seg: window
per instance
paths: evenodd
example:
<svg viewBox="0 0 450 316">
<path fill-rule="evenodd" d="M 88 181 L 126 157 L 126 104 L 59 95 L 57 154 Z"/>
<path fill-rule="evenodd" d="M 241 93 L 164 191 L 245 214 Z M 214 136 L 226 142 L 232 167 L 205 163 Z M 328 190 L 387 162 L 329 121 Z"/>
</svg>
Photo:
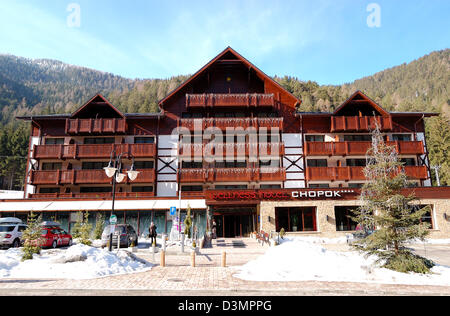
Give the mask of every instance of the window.
<svg viewBox="0 0 450 316">
<path fill-rule="evenodd" d="M 324 142 L 324 137 L 326 136 L 322 135 L 306 135 L 305 138 L 306 141 L 309 142 Z"/>
<path fill-rule="evenodd" d="M 422 209 L 426 207 L 429 207 L 428 210 L 419 221 L 421 223 L 427 223 L 429 224 L 429 228 L 432 229 L 433 227 L 432 215 L 433 205 L 415 205 L 414 207 L 413 205 L 413 210 L 417 211 Z"/>
<path fill-rule="evenodd" d="M 100 170 L 108 166 L 108 162 L 83 162 L 82 165 L 82 169 L 85 170 Z"/>
<path fill-rule="evenodd" d="M 292 207 L 288 208 L 284 207 L 278 207 L 275 209 L 276 221 L 276 230 L 279 232 L 283 227 L 287 232 L 304 231 L 316 231 L 316 216 L 315 207 Z"/>
<path fill-rule="evenodd" d="M 181 189 L 182 192 L 199 192 L 203 191 L 203 187 L 201 185 L 198 185 L 194 186 L 182 186 Z"/>
<path fill-rule="evenodd" d="M 182 118 L 202 118 L 202 113 L 195 113 L 183 112 L 182 114 Z"/>
<path fill-rule="evenodd" d="M 411 135 L 409 134 L 393 134 L 392 137 L 392 141 L 411 141 Z"/>
<path fill-rule="evenodd" d="M 247 189 L 247 185 L 216 185 L 215 188 L 217 190 L 243 190 Z"/>
<path fill-rule="evenodd" d="M 49 194 L 56 193 L 60 193 L 60 188 L 40 188 L 39 191 L 39 193 Z"/>
<path fill-rule="evenodd" d="M 154 162 L 152 161 L 135 161 L 134 165 L 137 170 L 142 169 L 153 169 L 154 167 Z"/>
<path fill-rule="evenodd" d="M 182 161 L 182 168 L 185 169 L 201 169 L 203 167 L 203 163 L 202 162 L 188 161 Z"/>
<path fill-rule="evenodd" d="M 281 185 L 279 184 L 261 184 L 260 187 L 260 189 L 281 189 Z"/>
<path fill-rule="evenodd" d="M 254 114 L 259 118 L 274 118 L 279 116 L 277 112 L 258 112 Z"/>
<path fill-rule="evenodd" d="M 183 135 L 181 141 L 181 143 L 186 144 L 201 144 L 203 143 L 203 139 L 202 136 L 193 136 Z"/>
<path fill-rule="evenodd" d="M 335 214 L 336 230 L 339 231 L 351 231 L 356 229 L 357 223 L 353 220 L 350 218 L 355 215 L 354 214 L 353 212 L 357 210 L 358 207 L 354 206 L 336 206 L 335 209 Z"/>
<path fill-rule="evenodd" d="M 277 158 L 277 160 L 260 160 L 259 162 L 259 166 L 262 167 L 275 167 L 275 168 L 280 166 L 280 162 Z"/>
<path fill-rule="evenodd" d="M 415 160 L 414 158 L 403 158 L 400 160 L 404 165 L 405 166 L 414 166 L 416 165 Z"/>
<path fill-rule="evenodd" d="M 327 160 L 325 159 L 310 159 L 308 160 L 307 161 L 307 166 L 310 167 L 327 167 Z"/>
<path fill-rule="evenodd" d="M 84 144 L 114 144 L 115 142 L 115 138 L 111 137 L 106 137 L 108 138 L 85 138 L 84 140 Z"/>
<path fill-rule="evenodd" d="M 329 188 L 329 184 L 323 183 L 319 183 L 321 184 L 309 184 L 309 188 Z"/>
<path fill-rule="evenodd" d="M 62 144 L 60 145 L 64 144 L 64 138 L 46 138 L 45 141 L 45 145 L 57 145 Z"/>
<path fill-rule="evenodd" d="M 364 184 L 362 183 L 349 183 L 348 186 L 350 188 L 362 188 Z"/>
<path fill-rule="evenodd" d="M 215 162 L 215 167 L 218 168 L 245 168 L 247 167 L 247 163 L 244 161 L 226 161 L 222 162 Z"/>
<path fill-rule="evenodd" d="M 139 192 L 153 192 L 153 186 L 133 186 L 132 188 L 132 192 L 138 193 Z"/>
<path fill-rule="evenodd" d="M 42 170 L 61 170 L 62 168 L 62 163 L 51 162 L 49 163 L 43 163 L 42 166 Z"/>
<path fill-rule="evenodd" d="M 81 187 L 80 189 L 80 193 L 111 193 L 112 191 L 112 187 Z"/>
<path fill-rule="evenodd" d="M 352 167 L 365 167 L 366 165 L 366 159 L 347 159 L 346 162 L 347 166 Z"/>
<path fill-rule="evenodd" d="M 371 142 L 372 140 L 372 136 L 369 134 L 365 135 L 344 135 L 344 141 L 362 141 Z"/>
<path fill-rule="evenodd" d="M 134 142 L 136 144 L 153 144 L 155 142 L 155 138 L 153 137 L 135 137 Z"/>
<path fill-rule="evenodd" d="M 266 143 L 264 142 L 271 143 L 279 143 L 280 141 L 280 135 L 278 134 L 260 134 L 258 139 L 260 143 Z"/>
</svg>

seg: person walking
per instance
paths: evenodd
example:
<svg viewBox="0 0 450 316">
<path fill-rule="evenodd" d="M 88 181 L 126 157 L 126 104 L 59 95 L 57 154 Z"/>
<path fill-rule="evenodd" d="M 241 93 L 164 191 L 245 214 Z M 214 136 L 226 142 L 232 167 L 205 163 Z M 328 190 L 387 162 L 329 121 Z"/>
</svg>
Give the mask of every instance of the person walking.
<svg viewBox="0 0 450 316">
<path fill-rule="evenodd" d="M 157 230 L 156 232 L 157 228 L 153 221 L 151 224 L 149 228 L 149 236 L 151 239 L 151 245 L 156 244 Z"/>
</svg>

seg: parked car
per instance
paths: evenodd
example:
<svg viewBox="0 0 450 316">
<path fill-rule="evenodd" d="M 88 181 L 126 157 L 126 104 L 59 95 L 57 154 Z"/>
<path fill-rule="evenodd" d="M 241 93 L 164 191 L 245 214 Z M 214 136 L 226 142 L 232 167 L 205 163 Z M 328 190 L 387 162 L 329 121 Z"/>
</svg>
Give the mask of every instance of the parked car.
<svg viewBox="0 0 450 316">
<path fill-rule="evenodd" d="M 132 226 L 128 224 L 119 224 L 115 225 L 115 229 L 113 235 L 112 244 L 113 242 L 113 247 L 117 247 L 118 242 L 118 238 L 120 238 L 120 247 L 129 247 L 132 243 L 136 246 L 138 245 L 138 238 L 137 234 Z M 110 226 L 106 226 L 102 234 L 101 243 L 102 248 L 107 246 L 110 238 Z"/>
<path fill-rule="evenodd" d="M 375 229 L 373 228 L 368 229 L 364 230 L 359 223 L 356 228 L 356 232 L 346 236 L 347 240 L 347 244 L 351 245 L 352 244 L 367 237 L 375 232 Z"/>
<path fill-rule="evenodd" d="M 0 248 L 8 248 L 13 247 L 15 248 L 20 247 L 23 242 L 21 239 L 22 233 L 27 227 L 20 219 L 12 217 L 5 218 L 0 218 Z"/>
<path fill-rule="evenodd" d="M 56 248 L 60 246 L 72 246 L 72 236 L 61 228 L 59 223 L 55 222 L 47 222 L 49 221 L 41 223 L 42 229 L 42 240 L 41 247 L 46 248 Z"/>
</svg>

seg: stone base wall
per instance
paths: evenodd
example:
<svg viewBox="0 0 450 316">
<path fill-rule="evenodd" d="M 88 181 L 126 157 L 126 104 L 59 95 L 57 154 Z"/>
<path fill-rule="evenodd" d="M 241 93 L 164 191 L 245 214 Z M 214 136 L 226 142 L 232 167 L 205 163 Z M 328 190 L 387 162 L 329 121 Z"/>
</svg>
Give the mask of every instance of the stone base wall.
<svg viewBox="0 0 450 316">
<path fill-rule="evenodd" d="M 310 236 L 330 238 L 342 237 L 352 232 L 348 231 L 336 231 L 335 212 L 335 206 L 360 206 L 359 200 L 347 201 L 325 200 L 319 200 L 315 201 L 290 201 L 282 202 L 262 201 L 260 204 L 260 213 L 263 231 L 267 232 L 276 231 L 275 207 L 316 207 L 316 220 L 317 232 L 302 232 L 290 233 L 290 235 Z M 433 239 L 450 239 L 450 199 L 423 199 L 415 202 L 415 204 L 433 205 L 432 217 L 433 221 L 433 227 L 428 238 Z M 443 217 L 446 213 L 448 220 Z"/>
</svg>

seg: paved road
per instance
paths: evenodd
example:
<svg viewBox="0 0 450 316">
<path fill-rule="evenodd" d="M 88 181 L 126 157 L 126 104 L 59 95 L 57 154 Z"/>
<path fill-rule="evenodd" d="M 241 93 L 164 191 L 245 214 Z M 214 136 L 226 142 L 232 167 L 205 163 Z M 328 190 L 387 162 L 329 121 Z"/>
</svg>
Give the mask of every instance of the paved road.
<svg viewBox="0 0 450 316">
<path fill-rule="evenodd" d="M 161 296 L 165 295 L 174 296 L 246 296 L 341 295 L 443 295 L 450 296 L 450 287 L 373 284 L 362 283 L 306 281 L 302 282 L 264 282 L 248 281 L 234 278 L 235 268 L 262 254 L 267 250 L 269 246 L 261 246 L 254 239 L 230 240 L 220 239 L 214 242 L 214 247 L 209 249 L 201 249 L 201 255 L 196 256 L 196 267 L 190 267 L 190 255 L 168 254 L 166 258 L 166 267 L 159 267 L 159 254 L 152 255 L 148 249 L 139 249 L 138 256 L 157 265 L 150 271 L 124 275 L 119 275 L 88 280 L 32 280 L 0 279 L 0 295 L 99 295 L 103 296 L 112 295 L 149 295 Z M 223 249 L 227 251 L 227 268 L 220 267 Z"/>
</svg>

